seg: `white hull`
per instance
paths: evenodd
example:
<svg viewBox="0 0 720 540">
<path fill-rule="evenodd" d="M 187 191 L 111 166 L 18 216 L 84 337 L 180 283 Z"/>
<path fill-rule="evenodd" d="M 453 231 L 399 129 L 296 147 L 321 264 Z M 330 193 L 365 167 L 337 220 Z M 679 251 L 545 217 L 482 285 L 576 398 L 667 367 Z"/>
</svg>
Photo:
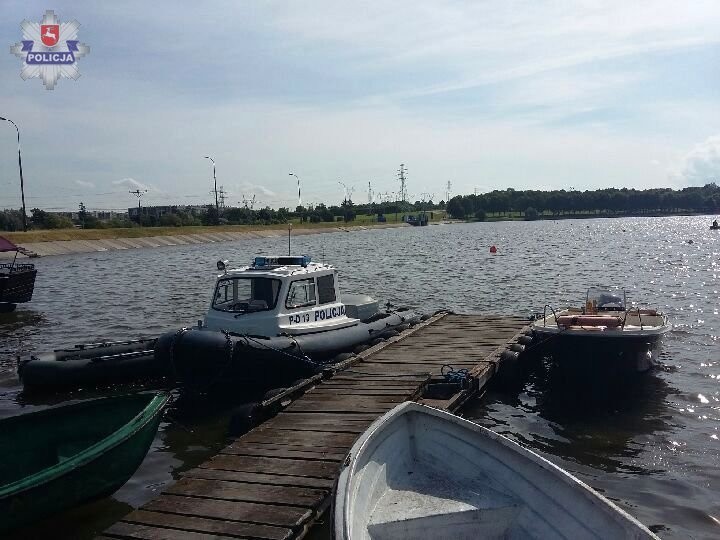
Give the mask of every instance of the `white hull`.
<svg viewBox="0 0 720 540">
<path fill-rule="evenodd" d="M 491 431 L 448 413 L 406 401 L 376 421 L 355 443 L 339 479 L 335 505 L 335 536 L 338 540 L 434 538 L 461 539 L 482 538 L 525 539 L 658 538 L 639 522 L 566 472 L 538 455 Z"/>
<path fill-rule="evenodd" d="M 658 365 L 662 337 L 672 329 L 666 316 L 661 313 L 615 312 L 587 315 L 576 309 L 566 309 L 537 320 L 531 326 L 537 344 L 552 352 L 557 362 L 582 371 L 589 367 L 603 369 L 616 372 L 644 372 Z M 610 324 L 604 325 L 605 319 Z M 593 369 L 587 372 L 597 371 Z"/>
</svg>

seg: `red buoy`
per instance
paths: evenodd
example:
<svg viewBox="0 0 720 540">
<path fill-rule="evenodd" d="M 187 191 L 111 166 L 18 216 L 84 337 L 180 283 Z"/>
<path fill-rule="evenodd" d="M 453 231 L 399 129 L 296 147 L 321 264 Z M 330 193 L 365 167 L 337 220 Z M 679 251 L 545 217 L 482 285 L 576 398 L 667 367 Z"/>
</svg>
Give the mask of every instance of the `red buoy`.
<svg viewBox="0 0 720 540">
<path fill-rule="evenodd" d="M 497 249 L 495 245 L 492 245 L 490 248 L 490 253 L 496 253 L 497 251 Z"/>
</svg>

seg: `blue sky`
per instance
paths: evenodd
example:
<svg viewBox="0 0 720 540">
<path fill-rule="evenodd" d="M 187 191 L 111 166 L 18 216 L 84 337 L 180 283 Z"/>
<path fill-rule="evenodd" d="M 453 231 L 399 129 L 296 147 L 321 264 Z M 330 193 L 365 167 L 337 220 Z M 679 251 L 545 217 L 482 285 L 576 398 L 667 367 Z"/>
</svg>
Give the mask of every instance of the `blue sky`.
<svg viewBox="0 0 720 540">
<path fill-rule="evenodd" d="M 275 207 L 297 204 L 294 172 L 301 178 L 304 202 L 339 202 L 344 195 L 340 181 L 355 188 L 353 200 L 366 202 L 368 181 L 376 193 L 397 193 L 396 172 L 401 162 L 408 167 L 408 192 L 418 200 L 424 192 L 443 199 L 448 180 L 455 195 L 501 189 L 592 189 L 602 187 L 683 187 L 720 179 L 720 3 L 715 2 L 638 1 L 634 2 L 558 1 L 235 2 L 115 3 L 82 1 L 46 3 L 1 0 L 0 33 L 6 51 L 0 54 L 0 115 L 12 118 L 21 128 L 28 207 L 74 209 L 82 199 L 89 208 L 126 208 L 135 204 L 129 189 L 148 188 L 143 204 L 201 204 L 211 202 L 212 179 L 208 154 L 217 161 L 218 182 L 227 192 L 227 205 L 255 195 L 260 204 Z M 53 9 L 63 23 L 75 19 L 81 24 L 78 39 L 90 46 L 91 54 L 79 60 L 80 79 L 61 79 L 53 91 L 46 91 L 39 79 L 20 79 L 21 60 L 9 53 L 9 47 L 22 39 L 20 24 L 24 19 L 39 22 L 46 9 Z M 0 124 L 0 207 L 20 206 L 13 128 Z"/>
</svg>

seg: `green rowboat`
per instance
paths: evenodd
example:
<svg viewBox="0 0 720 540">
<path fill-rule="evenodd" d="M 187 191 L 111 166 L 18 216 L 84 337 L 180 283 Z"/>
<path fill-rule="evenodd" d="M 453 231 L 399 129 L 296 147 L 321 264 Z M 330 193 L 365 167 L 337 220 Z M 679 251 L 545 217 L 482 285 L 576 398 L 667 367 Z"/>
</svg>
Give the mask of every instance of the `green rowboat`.
<svg viewBox="0 0 720 540">
<path fill-rule="evenodd" d="M 119 488 L 132 476 L 143 460 L 154 438 L 169 398 L 168 393 L 145 393 L 97 399 L 59 406 L 32 413 L 6 418 L 0 421 L 0 531 L 5 531 L 90 500 L 111 494 Z"/>
</svg>

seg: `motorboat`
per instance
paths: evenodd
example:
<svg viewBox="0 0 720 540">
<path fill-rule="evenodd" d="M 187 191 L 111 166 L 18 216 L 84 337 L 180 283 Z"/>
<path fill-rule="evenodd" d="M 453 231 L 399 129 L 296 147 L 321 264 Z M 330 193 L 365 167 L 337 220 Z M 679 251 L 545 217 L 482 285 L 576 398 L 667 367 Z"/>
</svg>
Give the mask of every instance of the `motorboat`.
<svg viewBox="0 0 720 540">
<path fill-rule="evenodd" d="M 376 300 L 366 295 L 340 295 L 337 269 L 329 264 L 312 262 L 308 255 L 290 256 L 255 257 L 249 266 L 230 268 L 228 261 L 219 261 L 217 278 L 211 303 L 203 321 L 199 321 L 197 327 L 163 334 L 155 345 L 155 356 L 168 366 L 176 380 L 185 386 L 204 386 L 212 382 L 233 381 L 293 380 L 322 370 L 340 354 L 394 335 L 419 319 L 418 314 L 407 309 L 380 308 Z"/>
<path fill-rule="evenodd" d="M 271 382 L 292 381 L 323 369 L 349 352 L 395 335 L 421 317 L 409 309 L 388 307 L 381 309 L 377 301 L 366 295 L 340 295 L 336 269 L 328 264 L 313 263 L 308 256 L 285 257 L 256 257 L 249 266 L 230 269 L 228 261 L 218 261 L 218 268 L 222 273 L 217 276 L 212 301 L 205 318 L 199 321 L 197 327 L 169 332 L 159 337 L 112 342 L 88 343 L 44 353 L 34 354 L 18 359 L 18 375 L 26 390 L 43 391 L 89 385 L 108 384 L 139 379 L 168 378 L 186 387 L 204 388 L 223 381 Z"/>
<path fill-rule="evenodd" d="M 0 419 L 0 450 L 4 456 L 0 464 L 0 533 L 94 499 L 111 494 L 122 486 L 135 472 L 145 457 L 155 436 L 170 398 L 168 392 L 134 394 L 101 398 L 60 405 L 35 412 Z"/>
<path fill-rule="evenodd" d="M 590 365 L 614 372 L 644 372 L 657 365 L 660 346 L 664 335 L 672 329 L 666 315 L 655 309 L 645 309 L 638 307 L 627 307 L 627 296 L 624 290 L 615 291 L 593 287 L 587 290 L 584 308 L 570 307 L 556 310 L 546 305 L 543 314 L 534 321 L 531 327 L 537 343 L 553 353 L 555 358 L 565 367 L 582 371 L 588 370 Z"/>
<path fill-rule="evenodd" d="M 366 295 L 340 294 L 336 269 L 330 264 L 313 263 L 308 255 L 282 257 L 255 257 L 250 265 L 231 269 L 227 260 L 219 261 L 213 296 L 207 313 L 196 327 L 167 332 L 159 337 L 112 342 L 89 343 L 18 358 L 18 375 L 26 390 L 43 391 L 90 385 L 109 384 L 134 380 L 166 378 L 192 389 L 209 388 L 217 383 L 242 381 L 277 386 L 317 372 L 346 357 L 348 353 L 389 338 L 417 321 L 421 316 L 410 310 L 388 306 L 381 308 L 376 300 Z"/>
<path fill-rule="evenodd" d="M 16 252 L 11 263 L 0 263 L 0 313 L 14 311 L 17 304 L 22 303 L 29 302 L 32 298 L 37 271 L 34 264 L 17 263 L 17 256 L 21 249 L 10 241 L 3 237 L 0 237 L 0 252 Z"/>
<path fill-rule="evenodd" d="M 720 225 L 717 220 L 714 220 L 711 226 L 710 227 L 711 230 L 720 230 Z"/>
<path fill-rule="evenodd" d="M 479 538 L 502 539 L 658 539 L 656 535 L 627 513 L 566 471 L 540 456 L 501 435 L 444 411 L 405 401 L 374 422 L 360 437 L 350 450 L 338 480 L 334 511 L 334 531 L 336 540 L 473 539 Z"/>
</svg>

